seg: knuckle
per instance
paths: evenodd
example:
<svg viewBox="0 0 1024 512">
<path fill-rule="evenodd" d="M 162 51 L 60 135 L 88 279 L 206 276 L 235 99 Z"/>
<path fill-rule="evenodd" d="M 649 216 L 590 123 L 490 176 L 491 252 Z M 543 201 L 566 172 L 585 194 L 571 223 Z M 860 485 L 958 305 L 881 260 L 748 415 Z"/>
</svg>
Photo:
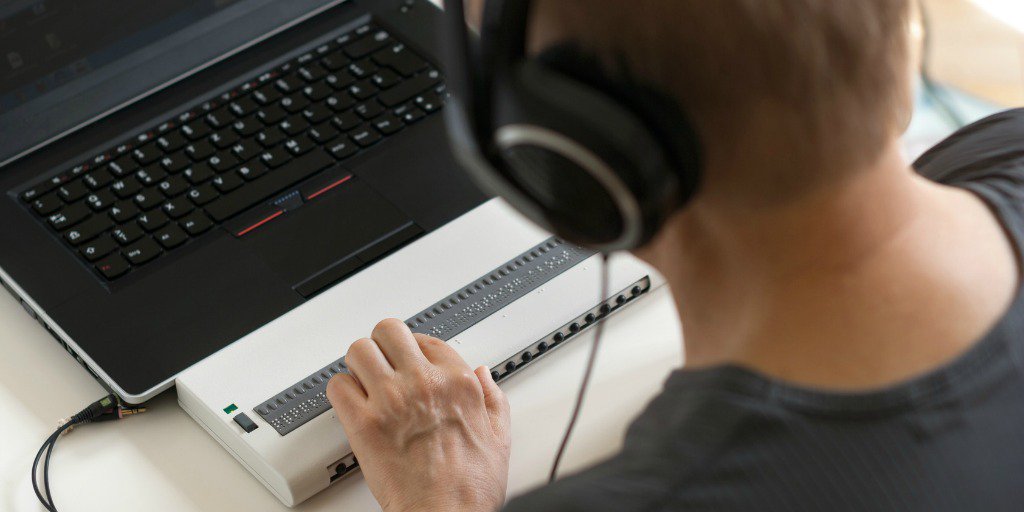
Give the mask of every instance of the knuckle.
<svg viewBox="0 0 1024 512">
<path fill-rule="evenodd" d="M 370 354 L 375 343 L 372 339 L 366 338 L 361 338 L 352 344 L 349 349 L 348 353 L 346 357 L 346 361 L 355 360 L 360 360 Z"/>
<path fill-rule="evenodd" d="M 377 323 L 372 332 L 373 337 L 375 338 L 379 336 L 384 337 L 391 337 L 400 334 L 404 330 L 409 328 L 400 320 L 392 318 L 388 318 Z"/>
</svg>

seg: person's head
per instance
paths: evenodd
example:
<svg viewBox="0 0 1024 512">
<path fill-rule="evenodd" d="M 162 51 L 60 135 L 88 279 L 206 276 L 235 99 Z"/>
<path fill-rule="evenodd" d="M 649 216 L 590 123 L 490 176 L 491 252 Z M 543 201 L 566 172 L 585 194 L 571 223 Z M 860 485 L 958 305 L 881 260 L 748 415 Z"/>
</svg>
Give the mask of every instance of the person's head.
<svg viewBox="0 0 1024 512">
<path fill-rule="evenodd" d="M 626 73 L 673 97 L 695 125 L 707 154 L 705 193 L 728 196 L 747 203 L 783 201 L 806 190 L 840 179 L 875 162 L 906 127 L 911 109 L 911 80 L 908 72 L 910 0 L 534 0 L 531 45 L 536 52 L 557 43 L 572 42 L 605 62 L 611 74 Z"/>
</svg>

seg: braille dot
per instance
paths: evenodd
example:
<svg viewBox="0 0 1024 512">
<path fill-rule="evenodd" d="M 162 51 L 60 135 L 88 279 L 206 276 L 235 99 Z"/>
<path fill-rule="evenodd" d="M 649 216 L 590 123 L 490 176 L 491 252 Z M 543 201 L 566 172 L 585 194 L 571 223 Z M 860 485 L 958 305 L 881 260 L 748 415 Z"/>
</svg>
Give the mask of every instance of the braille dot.
<svg viewBox="0 0 1024 512">
<path fill-rule="evenodd" d="M 516 363 L 509 361 L 505 366 L 506 370 L 510 372 L 515 370 L 516 368 Z"/>
<path fill-rule="evenodd" d="M 538 344 L 537 348 L 539 352 L 545 352 L 549 347 L 549 346 L 546 342 L 542 342 Z"/>
</svg>

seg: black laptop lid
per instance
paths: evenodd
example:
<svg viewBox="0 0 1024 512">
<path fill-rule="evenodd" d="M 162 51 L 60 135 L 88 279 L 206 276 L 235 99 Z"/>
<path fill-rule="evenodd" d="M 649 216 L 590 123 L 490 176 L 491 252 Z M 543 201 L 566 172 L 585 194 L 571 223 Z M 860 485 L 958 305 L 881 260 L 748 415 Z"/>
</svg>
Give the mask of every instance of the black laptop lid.
<svg viewBox="0 0 1024 512">
<path fill-rule="evenodd" d="M 97 118 L 213 60 L 341 0 L 145 0 L 0 0 L 0 167 L 23 154 Z"/>
</svg>

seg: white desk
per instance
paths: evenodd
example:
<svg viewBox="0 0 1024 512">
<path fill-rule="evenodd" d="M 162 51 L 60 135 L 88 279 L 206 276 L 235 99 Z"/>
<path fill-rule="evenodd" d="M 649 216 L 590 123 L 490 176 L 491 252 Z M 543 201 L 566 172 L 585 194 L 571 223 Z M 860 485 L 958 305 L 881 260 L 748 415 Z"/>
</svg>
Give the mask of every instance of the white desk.
<svg viewBox="0 0 1024 512">
<path fill-rule="evenodd" d="M 65 512 L 124 510 L 173 511 L 177 512 L 222 510 L 261 511 L 288 510 L 178 407 L 173 390 L 152 401 L 148 413 L 121 421 L 82 426 L 59 442 L 52 461 L 51 482 L 58 507 Z M 43 510 L 35 498 L 29 480 L 31 461 L 42 442 L 55 428 L 57 419 L 74 413 L 105 394 L 102 388 L 31 318 L 10 295 L 3 291 L 0 295 L 0 510 L 14 512 Z M 562 470 L 574 470 L 615 452 L 631 419 L 659 389 L 669 370 L 682 364 L 680 330 L 668 290 L 663 288 L 610 319 L 591 390 Z M 564 430 L 583 369 L 590 338 L 584 337 L 553 353 L 504 385 L 511 402 L 513 417 L 513 445 L 510 480 L 510 496 L 536 486 L 546 478 L 557 443 Z M 377 505 L 359 474 L 335 485 L 297 508 L 302 511 L 348 511 L 377 510 Z"/>
</svg>

